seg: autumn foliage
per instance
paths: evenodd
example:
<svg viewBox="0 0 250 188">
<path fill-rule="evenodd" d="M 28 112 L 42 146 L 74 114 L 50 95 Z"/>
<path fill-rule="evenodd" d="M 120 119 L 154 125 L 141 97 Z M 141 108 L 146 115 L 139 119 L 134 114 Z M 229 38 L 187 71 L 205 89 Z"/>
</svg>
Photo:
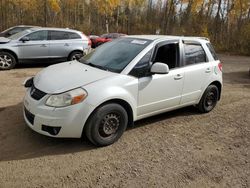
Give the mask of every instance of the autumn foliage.
<svg viewBox="0 0 250 188">
<path fill-rule="evenodd" d="M 75 28 L 82 31 L 87 34 L 99 34 L 109 32 L 120 32 L 130 34 L 152 34 L 189 35 L 209 37 L 213 42 L 218 50 L 250 55 L 250 0 L 0 0 L 0 29 L 2 30 L 14 25 L 26 24 L 46 26 Z"/>
</svg>

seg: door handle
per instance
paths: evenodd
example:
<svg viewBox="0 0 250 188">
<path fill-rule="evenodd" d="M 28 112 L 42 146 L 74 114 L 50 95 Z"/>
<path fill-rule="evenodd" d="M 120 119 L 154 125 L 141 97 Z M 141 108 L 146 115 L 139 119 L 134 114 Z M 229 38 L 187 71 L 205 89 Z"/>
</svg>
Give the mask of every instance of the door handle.
<svg viewBox="0 0 250 188">
<path fill-rule="evenodd" d="M 210 73 L 211 71 L 210 67 L 209 69 L 208 67 L 205 72 L 206 73 Z"/>
<path fill-rule="evenodd" d="M 39 47 L 47 47 L 47 45 L 45 44 L 43 44 Z"/>
<path fill-rule="evenodd" d="M 180 74 L 177 74 L 174 78 L 175 80 L 179 80 L 183 78 L 184 77 Z"/>
</svg>

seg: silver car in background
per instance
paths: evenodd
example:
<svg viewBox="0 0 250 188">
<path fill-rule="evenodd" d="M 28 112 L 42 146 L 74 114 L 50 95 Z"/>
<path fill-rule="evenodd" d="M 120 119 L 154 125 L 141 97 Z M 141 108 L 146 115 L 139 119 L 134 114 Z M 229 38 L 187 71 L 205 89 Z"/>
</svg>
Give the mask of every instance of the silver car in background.
<svg viewBox="0 0 250 188">
<path fill-rule="evenodd" d="M 91 44 L 89 40 L 82 32 L 74 30 L 69 29 L 51 28 L 31 28 L 26 30 L 9 37 L 9 38 L 0 37 L 0 70 L 6 70 L 14 68 L 17 63 L 32 62 L 39 62 L 50 61 L 59 62 L 69 60 L 74 60 L 79 58 L 89 49 Z"/>
</svg>

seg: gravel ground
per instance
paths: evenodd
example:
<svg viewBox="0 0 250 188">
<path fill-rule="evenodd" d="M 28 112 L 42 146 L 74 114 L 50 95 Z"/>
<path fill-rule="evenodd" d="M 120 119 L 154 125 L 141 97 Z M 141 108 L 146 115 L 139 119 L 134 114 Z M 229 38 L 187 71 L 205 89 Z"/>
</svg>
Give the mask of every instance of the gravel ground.
<svg viewBox="0 0 250 188">
<path fill-rule="evenodd" d="M 219 55 L 223 63 L 224 75 L 224 86 L 221 100 L 216 108 L 210 114 L 199 114 L 195 108 L 190 107 L 163 114 L 136 122 L 135 127 L 128 129 L 118 142 L 110 146 L 102 148 L 95 148 L 85 140 L 77 139 L 55 139 L 46 137 L 33 132 L 25 125 L 22 115 L 22 99 L 24 95 L 24 88 L 20 85 L 26 77 L 34 75 L 46 65 L 33 66 L 29 65 L 23 65 L 13 70 L 0 72 L 0 183 L 0 187 L 112 187 L 234 187 L 245 188 L 250 187 L 250 79 L 248 72 L 250 65 L 250 57 Z"/>
</svg>

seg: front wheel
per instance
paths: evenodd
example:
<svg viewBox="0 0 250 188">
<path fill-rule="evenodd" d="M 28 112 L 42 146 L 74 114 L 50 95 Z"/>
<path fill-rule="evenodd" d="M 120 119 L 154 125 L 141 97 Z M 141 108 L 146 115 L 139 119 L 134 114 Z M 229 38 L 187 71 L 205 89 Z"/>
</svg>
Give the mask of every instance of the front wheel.
<svg viewBox="0 0 250 188">
<path fill-rule="evenodd" d="M 91 115 L 85 126 L 85 133 L 88 139 L 94 144 L 98 146 L 106 146 L 112 144 L 118 140 L 122 135 L 125 130 L 126 130 L 128 122 L 128 116 L 126 111 L 121 105 L 113 103 L 112 103 L 101 106 Z"/>
<path fill-rule="evenodd" d="M 203 113 L 207 113 L 211 111 L 216 105 L 219 97 L 219 91 L 217 87 L 218 86 L 212 85 L 210 85 L 205 91 L 198 105 L 198 109 Z"/>
<path fill-rule="evenodd" d="M 0 70 L 8 70 L 14 68 L 16 64 L 16 60 L 14 56 L 10 53 L 6 52 L 0 52 Z"/>
</svg>

